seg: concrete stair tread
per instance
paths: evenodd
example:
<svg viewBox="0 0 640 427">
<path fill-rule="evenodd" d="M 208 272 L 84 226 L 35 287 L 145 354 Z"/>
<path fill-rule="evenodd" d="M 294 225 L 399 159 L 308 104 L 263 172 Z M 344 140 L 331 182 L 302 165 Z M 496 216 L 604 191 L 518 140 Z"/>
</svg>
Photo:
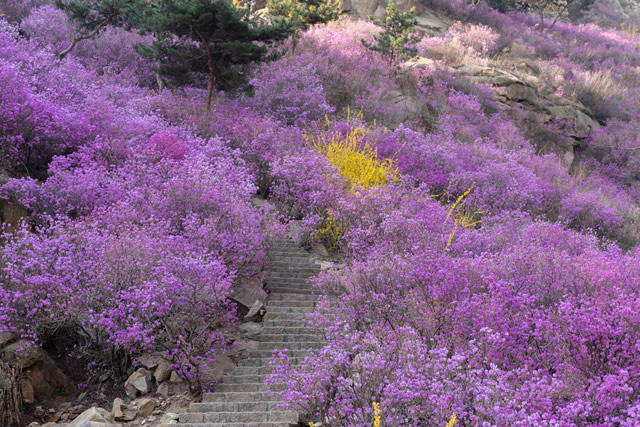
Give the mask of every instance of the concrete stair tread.
<svg viewBox="0 0 640 427">
<path fill-rule="evenodd" d="M 266 313 L 263 319 L 263 331 L 257 338 L 257 348 L 248 352 L 247 357 L 241 361 L 235 369 L 224 378 L 222 383 L 214 386 L 213 392 L 203 394 L 201 402 L 191 404 L 188 412 L 180 415 L 180 427 L 283 427 L 297 425 L 298 417 L 297 412 L 277 407 L 284 403 L 278 392 L 286 389 L 284 384 L 265 385 L 265 378 L 272 373 L 270 364 L 274 350 L 285 350 L 292 363 L 299 363 L 312 352 L 317 353 L 325 344 L 322 332 L 308 327 L 305 320 L 316 309 L 318 292 L 308 280 L 323 271 L 319 264 L 302 248 L 290 240 L 273 245 L 269 251 L 270 264 L 267 279 L 267 288 L 270 293 L 265 305 Z"/>
</svg>

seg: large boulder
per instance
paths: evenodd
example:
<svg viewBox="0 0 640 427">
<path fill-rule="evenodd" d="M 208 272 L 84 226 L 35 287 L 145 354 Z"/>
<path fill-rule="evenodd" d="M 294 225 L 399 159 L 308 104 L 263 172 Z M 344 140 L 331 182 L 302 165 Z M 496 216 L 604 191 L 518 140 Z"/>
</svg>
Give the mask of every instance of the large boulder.
<svg viewBox="0 0 640 427">
<path fill-rule="evenodd" d="M 215 362 L 212 364 L 202 368 L 200 373 L 202 377 L 203 383 L 217 383 L 221 382 L 223 377 L 228 373 L 232 371 L 236 366 L 232 359 L 228 356 L 223 354 L 217 354 L 215 357 Z"/>
<path fill-rule="evenodd" d="M 246 322 L 257 322 L 263 317 L 265 313 L 264 302 L 258 299 L 254 301 L 254 302 L 249 309 L 248 313 L 242 318 Z"/>
<path fill-rule="evenodd" d="M 154 378 L 157 383 L 160 383 L 168 380 L 170 376 L 172 370 L 170 362 L 163 358 L 159 362 L 154 372 Z"/>
<path fill-rule="evenodd" d="M 261 334 L 262 332 L 263 327 L 262 323 L 247 322 L 240 325 L 239 328 L 247 337 L 255 337 Z"/>
<path fill-rule="evenodd" d="M 238 308 L 239 316 L 243 317 L 247 315 L 252 307 L 258 300 L 260 304 L 264 304 L 268 295 L 265 291 L 263 283 L 260 279 L 249 279 L 236 284 L 232 288 L 231 299 L 237 304 Z"/>
<path fill-rule="evenodd" d="M 17 203 L 13 203 L 7 200 L 2 199 L 0 202 L 0 223 L 6 223 L 13 227 L 15 227 L 19 225 L 22 219 L 27 217 L 29 213 L 27 209 Z"/>
<path fill-rule="evenodd" d="M 20 340 L 5 346 L 1 354 L 3 360 L 11 364 L 15 364 L 22 370 L 23 384 L 23 397 L 27 403 L 49 399 L 57 393 L 61 392 L 65 394 L 73 392 L 74 388 L 73 384 L 60 369 L 59 370 L 53 361 L 43 349 L 26 340 Z"/>
<path fill-rule="evenodd" d="M 342 0 L 342 10 L 360 18 L 368 18 L 369 16 L 373 16 L 379 19 L 386 17 L 386 8 L 388 4 L 388 0 Z M 407 12 L 415 7 L 417 13 L 419 14 L 425 9 L 419 0 L 395 0 L 397 8 L 402 12 Z"/>
<path fill-rule="evenodd" d="M 553 119 L 568 122 L 571 124 L 569 131 L 569 135 L 576 138 L 586 138 L 592 130 L 600 127 L 599 123 L 588 115 L 583 108 L 575 105 L 552 105 L 547 107 L 547 109 Z"/>
<path fill-rule="evenodd" d="M 142 398 L 135 403 L 138 409 L 138 415 L 141 417 L 146 417 L 152 414 L 158 403 L 154 399 L 148 398 Z"/>
<path fill-rule="evenodd" d="M 129 398 L 134 399 L 140 395 L 144 395 L 152 391 L 152 376 L 151 372 L 144 368 L 140 368 L 128 377 L 125 383 L 125 389 L 126 393 Z"/>
<path fill-rule="evenodd" d="M 113 403 L 111 415 L 115 421 L 131 421 L 135 419 L 138 415 L 138 411 L 136 407 L 132 405 L 125 404 L 123 400 L 119 398 L 116 398 Z"/>
<path fill-rule="evenodd" d="M 86 410 L 71 422 L 67 427 L 109 427 L 116 426 L 111 413 L 101 408 L 93 407 Z"/>
<path fill-rule="evenodd" d="M 450 26 L 451 26 L 451 22 L 447 19 L 443 17 L 437 15 L 431 11 L 427 10 L 424 10 L 416 16 L 418 30 L 424 34 L 430 36 L 439 36 L 445 33 Z"/>
</svg>

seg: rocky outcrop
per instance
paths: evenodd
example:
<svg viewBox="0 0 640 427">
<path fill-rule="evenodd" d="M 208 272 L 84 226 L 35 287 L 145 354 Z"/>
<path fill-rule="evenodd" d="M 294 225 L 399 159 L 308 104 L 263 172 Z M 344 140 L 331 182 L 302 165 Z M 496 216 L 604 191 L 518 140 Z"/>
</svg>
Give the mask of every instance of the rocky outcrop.
<svg viewBox="0 0 640 427">
<path fill-rule="evenodd" d="M 587 107 L 578 101 L 555 95 L 555 89 L 546 84 L 535 64 L 521 63 L 508 68 L 488 65 L 468 64 L 456 67 L 448 67 L 446 71 L 454 75 L 460 85 L 471 83 L 490 86 L 498 109 L 508 114 L 518 114 L 524 128 L 538 129 L 545 126 L 553 125 L 562 129 L 562 133 L 571 144 L 547 147 L 558 154 L 567 167 L 571 167 L 574 159 L 574 150 L 579 147 L 592 130 L 600 126 Z M 435 62 L 427 58 L 416 58 L 403 64 L 405 69 L 435 67 Z"/>
<path fill-rule="evenodd" d="M 366 18 L 372 16 L 379 19 L 384 17 L 386 8 L 388 4 L 388 0 L 342 0 L 342 10 L 358 17 Z M 396 0 L 396 5 L 401 12 L 407 12 L 415 7 L 418 14 L 424 9 L 421 3 L 417 0 Z"/>
<path fill-rule="evenodd" d="M 418 22 L 418 29 L 422 32 L 428 35 L 434 36 L 443 34 L 451 24 L 450 20 L 424 7 L 420 0 L 395 0 L 396 5 L 401 12 L 408 12 L 414 7 L 416 11 L 416 18 Z M 386 15 L 386 8 L 388 4 L 388 0 L 342 0 L 342 7 L 343 11 L 355 17 L 367 19 L 372 16 L 377 19 L 383 19 Z"/>
<path fill-rule="evenodd" d="M 0 357 L 4 362 L 17 367 L 22 373 L 22 398 L 25 403 L 32 403 L 51 398 L 56 394 L 65 393 L 70 393 L 74 390 L 74 386 L 43 349 L 26 340 L 14 340 L 12 336 L 5 334 L 0 340 L 3 344 Z"/>
</svg>

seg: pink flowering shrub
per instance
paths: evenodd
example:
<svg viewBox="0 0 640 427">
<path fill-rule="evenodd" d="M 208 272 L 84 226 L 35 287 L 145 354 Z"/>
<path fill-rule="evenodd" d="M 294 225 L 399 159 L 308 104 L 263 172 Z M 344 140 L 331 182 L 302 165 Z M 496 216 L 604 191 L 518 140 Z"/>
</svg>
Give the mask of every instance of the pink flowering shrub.
<svg viewBox="0 0 640 427">
<path fill-rule="evenodd" d="M 36 40 L 56 53 L 61 51 L 67 47 L 72 39 L 74 34 L 74 27 L 72 22 L 70 22 L 66 14 L 61 10 L 51 5 L 47 5 L 32 9 L 30 14 L 21 21 L 20 26 L 21 31 L 28 37 Z"/>
<path fill-rule="evenodd" d="M 99 72 L 103 80 L 111 77 L 118 76 L 119 81 L 139 82 L 148 85 L 155 84 L 155 79 L 152 70 L 152 62 L 140 56 L 134 49 L 135 44 L 149 44 L 152 39 L 138 35 L 134 32 L 110 26 L 93 38 L 81 41 L 71 53 L 79 62 Z M 57 53 L 63 50 L 68 46 L 75 35 L 74 25 L 63 11 L 53 6 L 47 5 L 32 10 L 30 14 L 21 22 L 20 28 L 25 35 L 32 40 L 37 42 L 53 53 Z"/>
<path fill-rule="evenodd" d="M 484 25 L 468 24 L 464 24 L 458 21 L 453 23 L 443 38 L 424 38 L 418 46 L 418 51 L 421 56 L 425 56 L 436 59 L 442 59 L 449 63 L 456 64 L 473 62 L 486 63 L 487 58 L 496 52 L 496 48 L 499 35 L 496 31 Z"/>
<path fill-rule="evenodd" d="M 369 117 L 385 120 L 397 113 L 394 107 L 383 101 L 389 91 L 397 91 L 399 86 L 394 80 L 388 64 L 383 57 L 365 48 L 361 42 L 362 38 L 369 41 L 380 29 L 372 23 L 343 19 L 337 23 L 315 27 L 304 33 L 295 50 L 296 62 L 302 65 L 311 64 L 322 84 L 327 101 L 340 111 L 348 107 L 355 111 L 362 110 Z"/>
<path fill-rule="evenodd" d="M 0 14 L 6 14 L 9 19 L 14 22 L 19 22 L 26 17 L 27 17 L 32 10 L 40 6 L 46 5 L 52 2 L 49 0 L 12 0 L 3 2 L 0 6 Z"/>
<path fill-rule="evenodd" d="M 152 136 L 149 140 L 148 143 L 149 148 L 158 152 L 162 156 L 174 160 L 183 160 L 188 151 L 188 150 L 184 142 L 178 140 L 178 138 L 174 135 L 162 132 Z"/>
<path fill-rule="evenodd" d="M 638 191 L 638 172 L 640 165 L 640 158 L 637 151 L 640 146 L 640 139 L 637 132 L 639 121 L 635 119 L 629 122 L 612 121 L 605 127 L 596 130 L 590 135 L 587 150 L 597 161 L 596 166 L 606 175 L 628 187 L 632 195 L 636 198 L 640 195 Z"/>
<path fill-rule="evenodd" d="M 334 107 L 327 103 L 322 85 L 312 64 L 300 64 L 296 58 L 285 58 L 273 63 L 263 65 L 250 82 L 254 89 L 255 93 L 250 103 L 262 112 L 290 125 L 296 124 L 303 125 L 308 122 L 323 119 L 325 115 L 334 111 Z"/>
<path fill-rule="evenodd" d="M 25 228 L 8 243 L 3 252 L 4 271 L 1 281 L 8 318 L 0 326 L 42 340 L 62 322 L 93 329 L 111 345 L 134 353 L 159 349 L 167 353 L 196 390 L 201 388 L 197 374 L 199 366 L 211 362 L 213 354 L 228 345 L 221 330 L 233 323 L 235 311 L 229 300 L 233 280 L 260 274 L 265 259 L 260 214 L 251 208 L 249 198 L 255 189 L 241 163 L 217 140 L 207 142 L 194 140 L 188 153 L 182 148 L 179 158 L 158 156 L 155 145 L 137 155 L 121 152 L 120 163 L 109 163 L 103 152 L 85 150 L 68 161 L 57 160 L 52 177 L 29 193 L 34 195 L 33 213 L 49 220 L 34 235 Z M 170 141 L 174 149 L 179 141 L 171 135 L 159 134 L 151 138 L 151 142 Z M 11 181 L 5 189 L 17 188 L 14 198 L 24 186 Z M 60 215 L 71 215 L 77 218 L 70 220 Z M 28 202 L 23 194 L 20 201 Z"/>
<path fill-rule="evenodd" d="M 507 54 L 540 67 L 552 94 L 579 98 L 604 125 L 574 147 L 576 158 L 570 174 L 555 154 L 539 154 L 550 140 L 568 144 L 567 129 L 553 124 L 534 140 L 518 127 L 523 116 L 503 114 L 491 88 L 461 81 L 439 61 L 421 70 L 400 71 L 360 44 L 381 30 L 369 22 L 346 20 L 304 32 L 294 52 L 274 63 L 257 65 L 252 76 L 256 97 L 235 99 L 219 93 L 210 111 L 203 109 L 201 88 L 149 90 L 148 64 L 136 57 L 130 43 L 149 41 L 124 30 L 108 29 L 60 62 L 53 54 L 67 36 L 67 23 L 56 10 L 27 2 L 12 4 L 21 30 L 0 18 L 0 129 L 2 164 L 14 176 L 0 188 L 0 198 L 23 205 L 31 213 L 22 227 L 5 234 L 0 257 L 0 332 L 9 330 L 42 344 L 61 328 L 84 331 L 79 346 L 89 348 L 99 368 L 113 369 L 105 355 L 113 350 L 134 358 L 142 351 L 163 352 L 195 390 L 207 389 L 197 374 L 230 344 L 236 313 L 232 291 L 234 283 L 264 274 L 268 230 L 284 231 L 296 219 L 298 241 L 322 240 L 321 231 L 333 232 L 335 255 L 344 261 L 344 269 L 325 272 L 312 280 L 323 296 L 308 323 L 327 338 L 326 346 L 297 365 L 284 351 L 276 356 L 270 382 L 284 384 L 285 405 L 331 425 L 369 425 L 377 422 L 373 402 L 380 403 L 381 425 L 445 425 L 455 413 L 460 425 L 636 425 L 640 417 L 638 286 L 640 274 L 636 149 L 638 66 L 637 39 L 616 30 L 560 22 L 541 32 L 533 15 L 501 12 L 457 0 L 439 4 L 456 22 L 443 37 L 424 40 L 422 47 L 433 55 L 490 64 Z M 311 142 L 349 135 L 355 129 L 361 129 L 352 151 L 368 146 L 369 159 L 391 163 L 395 177 L 367 188 L 352 186 Z M 250 202 L 257 193 L 275 208 L 269 217 Z M 418 105 L 430 120 L 406 119 L 408 110 Z M 393 103 L 409 94 L 413 103 Z"/>
<path fill-rule="evenodd" d="M 53 156 L 68 153 L 84 143 L 91 133 L 91 128 L 84 118 L 41 97 L 31 88 L 26 79 L 16 67 L 5 63 L 0 65 L 0 77 L 3 83 L 0 93 L 0 161 L 13 172 L 41 178 L 46 175 L 47 165 Z"/>
<path fill-rule="evenodd" d="M 338 298 L 338 303 L 327 300 L 309 321 L 327 336 L 327 345 L 317 354 L 308 356 L 299 367 L 293 367 L 285 353 L 275 358 L 271 381 L 289 384 L 283 395 L 288 406 L 341 425 L 360 425 L 372 422 L 371 402 L 381 402 L 382 421 L 388 425 L 445 424 L 454 412 L 462 423 L 528 425 L 546 422 L 563 424 L 600 423 L 634 420 L 638 386 L 629 374 L 638 369 L 633 350 L 640 341 L 638 334 L 622 333 L 619 325 L 636 321 L 637 299 L 629 294 L 639 264 L 635 255 L 621 256 L 616 250 L 600 252 L 595 241 L 552 225 L 531 222 L 523 217 L 487 222 L 480 231 L 462 231 L 448 255 L 442 251 L 442 208 L 434 201 L 426 200 L 419 209 L 408 209 L 393 221 L 385 214 L 363 260 L 354 262 L 347 271 L 323 274 L 316 282 L 321 290 Z M 396 237 L 397 229 L 423 230 L 421 235 L 406 246 L 404 236 Z M 434 215 L 424 215 L 425 210 L 441 211 Z"/>
</svg>

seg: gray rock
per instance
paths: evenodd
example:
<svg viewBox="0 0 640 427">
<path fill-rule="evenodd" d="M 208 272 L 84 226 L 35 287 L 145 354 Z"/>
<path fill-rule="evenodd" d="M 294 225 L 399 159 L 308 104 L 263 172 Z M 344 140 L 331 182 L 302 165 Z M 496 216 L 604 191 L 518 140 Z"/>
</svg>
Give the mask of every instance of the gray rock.
<svg viewBox="0 0 640 427">
<path fill-rule="evenodd" d="M 0 333 L 0 349 L 4 348 L 5 346 L 9 344 L 16 339 L 15 335 L 9 332 L 5 331 L 5 332 Z"/>
<path fill-rule="evenodd" d="M 128 396 L 132 399 L 134 399 L 140 395 L 146 394 L 150 392 L 152 387 L 152 375 L 147 369 L 143 368 L 139 368 L 126 380 L 125 385 L 125 390 Z"/>
<path fill-rule="evenodd" d="M 177 424 L 179 418 L 178 414 L 174 413 L 166 412 L 161 418 L 160 423 L 163 424 Z"/>
<path fill-rule="evenodd" d="M 248 322 L 240 325 L 239 328 L 246 335 L 250 337 L 254 337 L 258 335 L 262 332 L 263 326 L 261 323 Z"/>
<path fill-rule="evenodd" d="M 158 365 L 153 374 L 155 379 L 157 383 L 160 383 L 168 380 L 170 376 L 171 370 L 171 366 L 170 362 L 165 359 L 161 359 Z"/>
<path fill-rule="evenodd" d="M 158 355 L 148 354 L 144 354 L 136 359 L 137 362 L 143 367 L 149 370 L 152 370 L 158 366 L 159 362 L 163 359 L 162 357 Z"/>
<path fill-rule="evenodd" d="M 510 100 L 519 102 L 522 101 L 526 101 L 530 102 L 534 104 L 538 103 L 536 94 L 533 88 L 519 83 L 514 83 L 507 86 L 507 96 Z"/>
<path fill-rule="evenodd" d="M 182 378 L 179 376 L 177 372 L 173 371 L 172 370 L 169 381 L 173 383 L 179 383 L 183 382 Z"/>
<path fill-rule="evenodd" d="M 264 302 L 260 300 L 256 300 L 251 306 L 248 313 L 243 318 L 245 322 L 254 322 L 259 320 L 263 316 L 265 312 L 264 307 Z"/>
<path fill-rule="evenodd" d="M 268 295 L 263 288 L 264 286 L 261 280 L 255 279 L 244 281 L 233 286 L 231 299 L 237 303 L 241 313 L 247 313 L 256 300 L 265 301 Z"/>
<path fill-rule="evenodd" d="M 313 250 L 318 254 L 323 257 L 328 257 L 330 256 L 329 252 L 325 246 L 321 243 L 314 242 L 312 245 Z"/>
<path fill-rule="evenodd" d="M 88 409 L 81 414 L 70 423 L 67 427 L 85 427 L 87 424 L 93 427 L 102 426 L 107 426 L 116 425 L 112 423 L 114 421 L 112 416 L 109 412 L 102 408 L 93 407 Z"/>
<path fill-rule="evenodd" d="M 132 421 L 137 417 L 138 413 L 137 409 L 134 406 L 125 404 L 123 400 L 119 398 L 114 399 L 111 413 L 115 421 Z"/>
<path fill-rule="evenodd" d="M 583 138 L 589 135 L 592 129 L 595 129 L 600 127 L 599 123 L 587 115 L 582 111 L 576 107 L 569 105 L 555 105 L 547 107 L 547 110 L 554 119 L 567 121 L 573 124 L 573 128 L 569 135 L 578 138 Z"/>
<path fill-rule="evenodd" d="M 160 384 L 157 389 L 157 394 L 158 394 L 166 398 L 169 394 L 169 385 L 166 383 L 162 383 L 164 384 Z"/>
<path fill-rule="evenodd" d="M 152 414 L 156 406 L 156 400 L 149 398 L 144 398 L 137 401 L 136 403 L 138 410 L 138 415 L 142 417 L 146 417 Z"/>
<path fill-rule="evenodd" d="M 450 26 L 450 23 L 441 18 L 437 16 L 433 13 L 425 10 L 416 16 L 418 30 L 427 35 L 432 36 L 439 36 L 445 33 Z"/>
</svg>

